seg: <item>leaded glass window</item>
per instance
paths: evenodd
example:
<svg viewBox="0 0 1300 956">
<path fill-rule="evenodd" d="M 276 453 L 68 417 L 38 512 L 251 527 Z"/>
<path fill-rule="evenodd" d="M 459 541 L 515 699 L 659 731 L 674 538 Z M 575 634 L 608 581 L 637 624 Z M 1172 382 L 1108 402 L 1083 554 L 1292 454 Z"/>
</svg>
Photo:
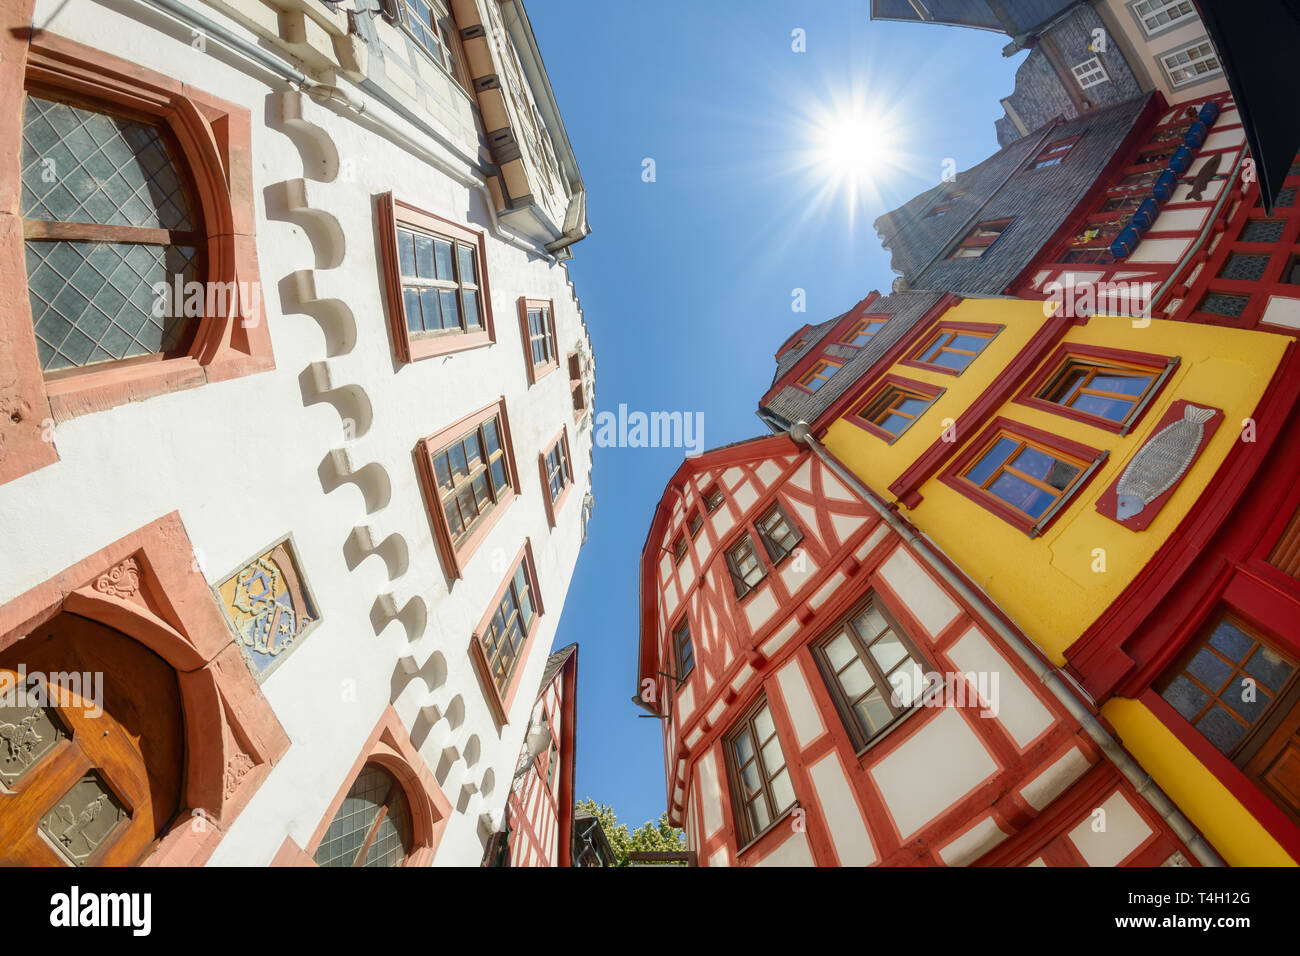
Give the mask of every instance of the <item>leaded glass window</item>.
<svg viewBox="0 0 1300 956">
<path fill-rule="evenodd" d="M 394 867 L 403 865 L 412 848 L 412 830 L 409 806 L 402 786 L 388 770 L 376 763 L 367 763 L 349 790 L 313 857 L 322 867 Z"/>
<path fill-rule="evenodd" d="M 1239 238 L 1240 242 L 1265 243 L 1275 243 L 1281 240 L 1287 221 L 1280 219 L 1250 219 L 1244 226 Z"/>
<path fill-rule="evenodd" d="M 1270 256 L 1264 255 L 1234 253 L 1229 255 L 1219 275 L 1220 278 L 1245 281 L 1259 281 L 1267 268 L 1270 260 Z"/>
<path fill-rule="evenodd" d="M 1240 317 L 1249 303 L 1249 296 L 1211 292 L 1206 294 L 1200 303 L 1199 310 L 1208 313 L 1230 317 Z"/>
<path fill-rule="evenodd" d="M 41 368 L 50 372 L 158 353 L 181 353 L 190 342 L 199 317 L 184 315 L 185 284 L 198 280 L 204 239 L 197 209 L 187 194 L 183 169 L 175 162 L 180 150 L 167 128 L 91 108 L 29 94 L 24 101 L 21 186 L 28 286 Z M 163 297 L 155 286 L 169 290 Z M 171 294 L 179 286 L 182 296 Z"/>
<path fill-rule="evenodd" d="M 1215 623 L 1212 630 L 1193 647 L 1164 679 L 1158 689 L 1162 697 L 1218 750 L 1231 758 L 1235 757 L 1251 732 L 1262 720 L 1292 681 L 1297 663 L 1260 640 L 1243 624 L 1229 617 L 1223 617 Z"/>
</svg>

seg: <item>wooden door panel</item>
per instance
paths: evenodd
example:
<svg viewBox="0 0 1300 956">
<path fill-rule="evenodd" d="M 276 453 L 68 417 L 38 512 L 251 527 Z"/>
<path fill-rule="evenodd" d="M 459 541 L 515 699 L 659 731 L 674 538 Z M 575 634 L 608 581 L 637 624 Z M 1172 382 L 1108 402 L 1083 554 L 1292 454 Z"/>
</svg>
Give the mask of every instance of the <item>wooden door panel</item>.
<svg viewBox="0 0 1300 956">
<path fill-rule="evenodd" d="M 45 865 L 129 865 L 139 861 L 180 811 L 184 764 L 183 720 L 175 672 L 161 658 L 120 632 L 64 612 L 0 655 L 0 666 L 14 671 L 22 663 L 30 674 L 83 674 L 81 693 L 63 692 L 49 703 L 68 736 L 25 771 L 10 793 L 0 793 L 0 862 Z"/>
</svg>

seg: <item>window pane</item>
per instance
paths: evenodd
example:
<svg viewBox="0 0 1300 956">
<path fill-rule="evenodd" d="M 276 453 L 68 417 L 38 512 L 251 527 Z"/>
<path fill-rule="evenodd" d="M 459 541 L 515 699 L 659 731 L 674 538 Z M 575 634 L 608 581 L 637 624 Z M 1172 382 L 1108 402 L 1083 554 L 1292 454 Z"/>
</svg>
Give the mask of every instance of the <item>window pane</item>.
<svg viewBox="0 0 1300 956">
<path fill-rule="evenodd" d="M 1225 708 L 1215 705 L 1196 725 L 1197 729 L 1220 751 L 1227 754 L 1231 751 L 1245 734 L 1246 726 L 1232 717 Z"/>
<path fill-rule="evenodd" d="M 1184 676 L 1179 675 L 1160 695 L 1182 716 L 1188 720 L 1193 720 L 1209 701 L 1209 696 Z"/>
<path fill-rule="evenodd" d="M 1039 518 L 1055 500 L 1054 496 L 1011 474 L 1003 474 L 988 488 L 989 492 L 1034 519 Z"/>
<path fill-rule="evenodd" d="M 491 471 L 494 488 L 499 492 L 504 491 L 508 485 L 506 473 L 502 459 L 498 459 L 491 464 Z"/>
<path fill-rule="evenodd" d="M 891 632 L 884 635 L 870 647 L 870 652 L 883 672 L 887 673 L 900 661 L 907 656 L 907 651 L 899 638 Z"/>
<path fill-rule="evenodd" d="M 740 773 L 742 785 L 744 786 L 746 796 L 750 796 L 758 792 L 761 788 L 761 776 L 759 772 L 757 761 L 752 761 L 742 768 Z"/>
<path fill-rule="evenodd" d="M 892 718 L 892 714 L 883 696 L 879 690 L 873 690 L 870 694 L 857 704 L 854 709 L 863 728 L 868 736 L 872 736 L 885 726 Z"/>
<path fill-rule="evenodd" d="M 992 474 L 997 467 L 1002 465 L 1019 444 L 1016 440 L 1001 436 L 989 451 L 982 456 L 977 464 L 965 474 L 971 482 L 982 485 Z"/>
<path fill-rule="evenodd" d="M 748 734 L 746 733 L 741 735 L 734 741 L 734 747 L 738 765 L 743 765 L 750 761 L 754 755 L 753 745 Z"/>
<path fill-rule="evenodd" d="M 1189 663 L 1185 670 L 1203 684 L 1212 692 L 1217 693 L 1222 690 L 1225 684 L 1233 673 L 1233 668 L 1220 657 L 1207 649 L 1201 649 Z"/>
<path fill-rule="evenodd" d="M 856 654 L 851 641 L 845 633 L 842 632 L 825 645 L 825 653 L 833 669 L 838 673 Z"/>
<path fill-rule="evenodd" d="M 1241 662 L 1254 644 L 1252 639 L 1232 623 L 1225 620 L 1218 625 L 1209 640 L 1210 644 L 1222 652 L 1230 659 L 1236 662 Z"/>
<path fill-rule="evenodd" d="M 443 323 L 443 328 L 460 328 L 460 318 L 458 298 L 455 291 L 443 290 L 439 292 Z"/>
<path fill-rule="evenodd" d="M 925 689 L 925 677 L 922 668 L 914 661 L 909 660 L 897 670 L 888 677 L 891 692 L 891 696 L 896 707 L 907 707 L 912 705 L 922 694 Z"/>
<path fill-rule="evenodd" d="M 442 487 L 449 488 L 452 486 L 452 477 L 446 454 L 441 454 L 434 457 L 433 461 L 437 483 Z"/>
<path fill-rule="evenodd" d="M 460 281 L 464 283 L 477 284 L 477 274 L 474 250 L 468 246 L 461 244 L 458 248 L 460 268 Z"/>
<path fill-rule="evenodd" d="M 465 290 L 462 292 L 464 303 L 464 313 L 466 317 L 466 325 L 469 327 L 482 327 L 482 320 L 477 291 L 469 290 Z"/>
<path fill-rule="evenodd" d="M 398 229 L 399 261 L 399 271 L 402 276 L 416 276 L 415 255 L 415 246 L 414 237 L 409 231 Z"/>
<path fill-rule="evenodd" d="M 419 291 L 411 289 L 403 289 L 403 296 L 404 307 L 408 330 L 415 332 L 422 331 L 424 327 L 421 316 Z"/>
<path fill-rule="evenodd" d="M 438 290 L 426 289 L 420 292 L 423 327 L 427 331 L 435 331 L 440 329 L 442 325 L 438 303 Z"/>
<path fill-rule="evenodd" d="M 754 716 L 754 724 L 759 740 L 764 741 L 769 737 L 777 733 L 768 708 L 765 706 Z"/>
<path fill-rule="evenodd" d="M 415 241 L 417 273 L 422 278 L 435 278 L 433 238 L 423 235 L 415 235 Z"/>
<path fill-rule="evenodd" d="M 1220 698 L 1230 708 L 1252 725 L 1262 716 L 1273 700 L 1273 696 L 1257 685 L 1248 693 L 1248 678 L 1239 677 L 1222 691 Z"/>
<path fill-rule="evenodd" d="M 778 813 L 782 812 L 795 802 L 795 796 L 788 771 L 784 770 L 771 781 L 770 787 L 774 804 Z"/>
<path fill-rule="evenodd" d="M 453 248 L 450 242 L 440 239 L 434 239 L 436 278 L 448 281 L 455 281 L 453 261 Z"/>
<path fill-rule="evenodd" d="M 775 736 L 762 747 L 762 761 L 765 771 L 770 774 L 784 766 L 785 761 L 782 753 L 779 740 Z"/>
<path fill-rule="evenodd" d="M 1081 412 L 1094 415 L 1116 422 L 1123 422 L 1134 407 L 1135 403 L 1119 399 L 1113 399 L 1084 394 L 1078 397 L 1073 404 L 1074 408 Z"/>
<path fill-rule="evenodd" d="M 859 660 L 854 660 L 852 664 L 841 673 L 838 678 L 849 702 L 854 701 L 872 687 L 872 679 L 866 666 Z"/>
<path fill-rule="evenodd" d="M 1260 646 L 1252 656 L 1245 667 L 1245 671 L 1263 685 L 1274 691 L 1279 690 L 1291 674 L 1293 667 L 1285 658 L 1268 648 Z"/>
<path fill-rule="evenodd" d="M 761 795 L 748 805 L 751 832 L 755 834 L 765 829 L 771 821 L 771 817 L 767 809 L 765 801 Z"/>
<path fill-rule="evenodd" d="M 878 609 L 873 605 L 868 605 L 864 610 L 860 612 L 854 620 L 854 624 L 863 640 L 869 642 L 888 627 L 888 623 Z"/>
<path fill-rule="evenodd" d="M 1152 380 L 1150 376 L 1135 374 L 1128 374 L 1114 373 L 1094 376 L 1090 387 L 1096 390 L 1137 396 L 1143 393 Z"/>
</svg>

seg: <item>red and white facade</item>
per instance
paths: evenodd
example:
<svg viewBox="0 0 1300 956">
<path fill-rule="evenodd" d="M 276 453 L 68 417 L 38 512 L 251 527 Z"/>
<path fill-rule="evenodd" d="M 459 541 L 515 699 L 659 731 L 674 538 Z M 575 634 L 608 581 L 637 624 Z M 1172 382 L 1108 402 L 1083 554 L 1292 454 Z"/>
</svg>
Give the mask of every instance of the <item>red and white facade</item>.
<svg viewBox="0 0 1300 956">
<path fill-rule="evenodd" d="M 702 865 L 1156 865 L 1189 860 L 1191 855 L 1010 648 L 870 506 L 811 453 L 780 434 L 727 446 L 686 461 L 673 476 L 654 516 L 641 563 L 641 638 L 637 691 L 642 707 L 662 715 L 669 815 Z M 884 613 L 924 671 L 943 674 L 948 690 L 934 706 L 913 705 L 862 744 L 816 650 L 867 602 Z M 773 791 L 793 792 L 793 802 L 773 798 L 771 820 L 757 828 L 743 814 L 735 730 L 760 711 L 765 700 L 780 751 L 758 730 L 766 763 Z M 776 505 L 800 540 L 777 561 L 762 543 L 755 550 L 765 573 L 742 597 L 726 554 L 746 535 L 761 543 L 758 524 Z M 684 652 L 675 636 L 689 632 L 690 648 Z"/>
<path fill-rule="evenodd" d="M 532 753 L 527 739 L 520 760 L 520 766 L 507 801 L 508 865 L 531 867 L 569 866 L 571 862 L 574 803 L 574 774 L 576 750 L 576 695 L 577 645 L 569 645 L 550 656 L 531 718 L 528 737 L 534 739 L 534 730 L 544 729 L 538 754 Z"/>
</svg>

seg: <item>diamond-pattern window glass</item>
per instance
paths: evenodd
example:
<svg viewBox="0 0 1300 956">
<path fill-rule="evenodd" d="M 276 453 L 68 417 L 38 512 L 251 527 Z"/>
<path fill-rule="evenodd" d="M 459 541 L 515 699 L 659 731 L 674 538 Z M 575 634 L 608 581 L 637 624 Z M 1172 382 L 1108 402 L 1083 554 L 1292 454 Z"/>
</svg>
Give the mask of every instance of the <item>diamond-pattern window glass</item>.
<svg viewBox="0 0 1300 956">
<path fill-rule="evenodd" d="M 316 863 L 323 867 L 375 866 L 401 866 L 409 853 L 412 842 L 411 820 L 407 800 L 400 784 L 384 767 L 368 762 L 357 777 L 330 824 L 314 856 Z"/>
<path fill-rule="evenodd" d="M 24 112 L 22 163 L 22 206 L 24 218 L 60 222 L 77 222 L 184 231 L 194 228 L 189 206 L 174 163 L 159 127 L 28 95 Z"/>
<path fill-rule="evenodd" d="M 1222 270 L 1219 274 L 1220 278 L 1249 281 L 1259 281 L 1267 268 L 1270 259 L 1269 255 L 1261 255 L 1234 253 L 1229 255 Z"/>
<path fill-rule="evenodd" d="M 1241 242 L 1264 243 L 1274 243 L 1281 240 L 1286 223 L 1284 219 L 1250 219 L 1243 228 L 1239 238 Z"/>
<path fill-rule="evenodd" d="M 187 348 L 199 317 L 185 317 L 170 296 L 164 300 L 152 291 L 159 282 L 172 289 L 198 279 L 202 234 L 196 211 L 191 206 L 164 127 L 30 95 L 24 102 L 21 172 L 22 211 L 25 222 L 28 288 L 41 366 L 46 373 L 156 353 L 171 353 Z"/>
<path fill-rule="evenodd" d="M 1279 208 L 1294 206 L 1297 192 L 1297 187 L 1292 186 L 1281 189 L 1277 195 L 1275 206 Z M 1262 206 L 1262 198 L 1257 205 Z"/>
<path fill-rule="evenodd" d="M 1249 302 L 1249 297 L 1245 296 L 1211 292 L 1204 297 L 1200 304 L 1199 311 L 1230 317 L 1237 317 L 1241 316 Z"/>
<path fill-rule="evenodd" d="M 186 347 L 194 321 L 155 308 L 158 298 L 151 287 L 160 281 L 171 289 L 178 274 L 183 285 L 196 277 L 195 247 L 101 242 L 31 241 L 26 243 L 28 288 L 41 366 L 46 372 L 154 353 L 169 353 Z"/>
</svg>

